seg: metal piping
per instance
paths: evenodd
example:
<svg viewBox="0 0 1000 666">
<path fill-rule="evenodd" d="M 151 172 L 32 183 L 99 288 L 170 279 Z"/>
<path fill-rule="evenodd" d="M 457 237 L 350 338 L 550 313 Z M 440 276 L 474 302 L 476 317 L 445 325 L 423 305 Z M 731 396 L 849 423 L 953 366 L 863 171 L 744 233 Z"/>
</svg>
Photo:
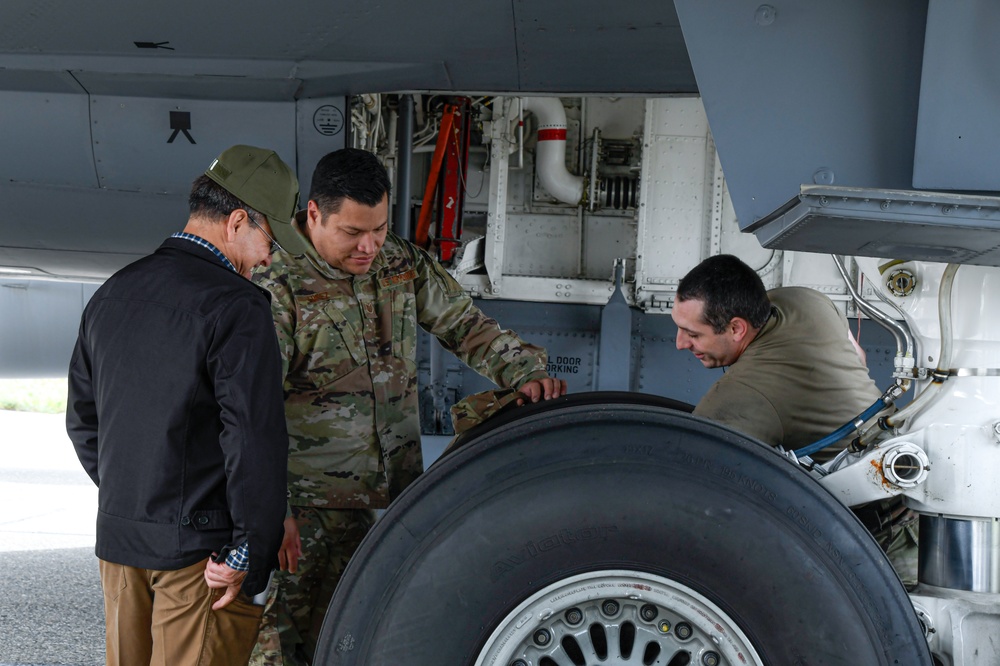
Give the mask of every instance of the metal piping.
<svg viewBox="0 0 1000 666">
<path fill-rule="evenodd" d="M 912 372 L 915 362 L 915 341 L 907 326 L 892 319 L 864 300 L 855 287 L 842 258 L 836 255 L 831 255 L 841 275 L 850 294 L 860 310 L 866 314 L 874 321 L 888 330 L 894 337 L 897 347 L 897 353 L 894 360 L 894 368 L 896 375 L 896 383 L 885 390 L 880 399 L 885 407 L 890 405 L 910 388 L 912 380 L 904 375 Z M 868 417 L 863 425 L 858 426 L 859 435 L 855 443 L 857 450 L 866 447 L 882 430 L 878 422 L 868 422 L 872 417 Z M 818 450 L 811 447 L 806 447 L 813 451 Z"/>
<path fill-rule="evenodd" d="M 523 111 L 535 113 L 539 121 L 536 163 L 539 179 L 546 191 L 559 200 L 572 205 L 579 205 L 583 199 L 584 187 L 584 178 L 569 173 L 566 167 L 566 119 L 565 110 L 559 98 L 534 97 L 523 99 Z"/>
<path fill-rule="evenodd" d="M 401 95 L 399 101 L 399 120 L 397 128 L 398 155 L 397 166 L 395 214 L 393 224 L 394 232 L 403 239 L 411 240 L 411 177 L 413 150 L 414 118 L 414 103 L 412 95 Z"/>
<path fill-rule="evenodd" d="M 906 421 L 922 411 L 940 392 L 944 383 L 948 378 L 952 360 L 953 348 L 952 297 L 954 282 L 960 264 L 948 264 L 944 271 L 940 285 L 938 298 L 941 347 L 936 371 L 932 373 L 931 382 L 912 402 L 895 414 L 886 418 L 886 424 L 893 428 L 899 428 Z"/>
<path fill-rule="evenodd" d="M 896 370 L 901 370 L 901 358 L 911 358 L 911 368 L 915 349 L 914 339 L 907 327 L 892 319 L 864 300 L 855 287 L 842 258 L 836 255 L 831 255 L 852 297 L 859 308 L 874 321 L 890 332 L 895 339 L 897 347 L 897 365 Z"/>
</svg>

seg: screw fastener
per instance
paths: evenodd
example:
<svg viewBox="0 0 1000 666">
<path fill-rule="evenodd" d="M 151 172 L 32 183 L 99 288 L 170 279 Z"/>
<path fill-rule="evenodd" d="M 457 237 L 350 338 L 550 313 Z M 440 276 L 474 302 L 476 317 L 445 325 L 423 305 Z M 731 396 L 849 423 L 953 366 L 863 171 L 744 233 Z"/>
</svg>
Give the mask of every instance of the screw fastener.
<svg viewBox="0 0 1000 666">
<path fill-rule="evenodd" d="M 675 633 L 680 640 L 685 640 L 691 637 L 693 633 L 692 627 L 686 622 L 682 622 L 677 625 L 675 629 Z"/>
<path fill-rule="evenodd" d="M 544 629 L 539 629 L 534 633 L 533 638 L 534 641 L 538 646 L 543 647 L 547 645 L 551 642 L 551 635 L 548 630 Z"/>
</svg>

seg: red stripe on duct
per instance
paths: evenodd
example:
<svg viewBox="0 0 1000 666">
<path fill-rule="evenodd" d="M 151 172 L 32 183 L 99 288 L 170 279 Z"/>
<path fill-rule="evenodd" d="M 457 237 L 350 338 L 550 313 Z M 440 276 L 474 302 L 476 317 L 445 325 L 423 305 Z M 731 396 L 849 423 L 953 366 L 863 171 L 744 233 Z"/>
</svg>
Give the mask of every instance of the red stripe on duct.
<svg viewBox="0 0 1000 666">
<path fill-rule="evenodd" d="M 554 129 L 539 129 L 537 135 L 539 141 L 565 141 L 567 136 L 567 130 L 564 128 L 558 128 Z"/>
</svg>

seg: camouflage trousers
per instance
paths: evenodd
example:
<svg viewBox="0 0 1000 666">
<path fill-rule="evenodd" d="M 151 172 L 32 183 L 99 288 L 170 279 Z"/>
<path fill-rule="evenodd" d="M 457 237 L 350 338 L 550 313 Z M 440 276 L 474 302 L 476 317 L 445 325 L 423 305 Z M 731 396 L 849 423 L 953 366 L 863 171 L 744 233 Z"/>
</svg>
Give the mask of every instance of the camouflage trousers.
<svg viewBox="0 0 1000 666">
<path fill-rule="evenodd" d="M 918 584 L 918 533 L 919 515 L 904 507 L 901 496 L 890 499 L 872 503 L 874 509 L 879 515 L 878 524 L 872 524 L 871 520 L 866 520 L 871 514 L 859 515 L 884 551 L 907 590 L 911 590 Z"/>
<path fill-rule="evenodd" d="M 257 642 L 249 662 L 250 666 L 304 666 L 311 664 L 325 614 L 343 570 L 374 522 L 374 511 L 363 509 L 336 510 L 293 506 L 292 510 L 299 528 L 303 554 L 295 574 L 276 570 L 268 594 Z"/>
</svg>

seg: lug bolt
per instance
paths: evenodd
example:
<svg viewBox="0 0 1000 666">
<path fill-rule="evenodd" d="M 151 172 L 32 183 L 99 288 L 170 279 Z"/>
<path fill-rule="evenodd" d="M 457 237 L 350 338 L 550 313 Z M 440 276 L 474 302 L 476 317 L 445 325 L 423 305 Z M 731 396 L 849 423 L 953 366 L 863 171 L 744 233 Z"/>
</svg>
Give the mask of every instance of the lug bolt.
<svg viewBox="0 0 1000 666">
<path fill-rule="evenodd" d="M 606 600 L 602 605 L 602 610 L 605 615 L 612 616 L 618 613 L 620 608 L 618 602 L 611 600 Z"/>
<path fill-rule="evenodd" d="M 658 625 L 658 628 L 660 632 L 665 634 L 669 632 L 671 627 L 670 622 L 666 620 L 661 620 Z"/>
<path fill-rule="evenodd" d="M 549 644 L 551 640 L 551 635 L 548 630 L 544 629 L 539 629 L 533 634 L 533 639 L 537 646 L 543 647 Z"/>
<path fill-rule="evenodd" d="M 641 607 L 640 612 L 640 617 L 644 620 L 648 622 L 653 621 L 657 617 L 658 613 L 657 609 L 654 605 L 650 604 L 646 604 Z"/>
<path fill-rule="evenodd" d="M 719 666 L 720 662 L 720 658 L 718 654 L 714 652 L 710 651 L 705 653 L 702 657 L 701 661 L 704 666 Z"/>
<path fill-rule="evenodd" d="M 685 640 L 691 637 L 693 633 L 693 629 L 689 624 L 685 622 L 681 622 L 676 626 L 675 631 L 678 638 L 682 640 Z"/>
<path fill-rule="evenodd" d="M 583 621 L 583 614 L 581 610 L 577 608 L 570 608 L 565 613 L 565 618 L 567 622 L 571 625 L 576 625 Z"/>
<path fill-rule="evenodd" d="M 521 659 L 517 659 L 510 664 L 510 666 L 528 666 L 527 662 Z"/>
</svg>

